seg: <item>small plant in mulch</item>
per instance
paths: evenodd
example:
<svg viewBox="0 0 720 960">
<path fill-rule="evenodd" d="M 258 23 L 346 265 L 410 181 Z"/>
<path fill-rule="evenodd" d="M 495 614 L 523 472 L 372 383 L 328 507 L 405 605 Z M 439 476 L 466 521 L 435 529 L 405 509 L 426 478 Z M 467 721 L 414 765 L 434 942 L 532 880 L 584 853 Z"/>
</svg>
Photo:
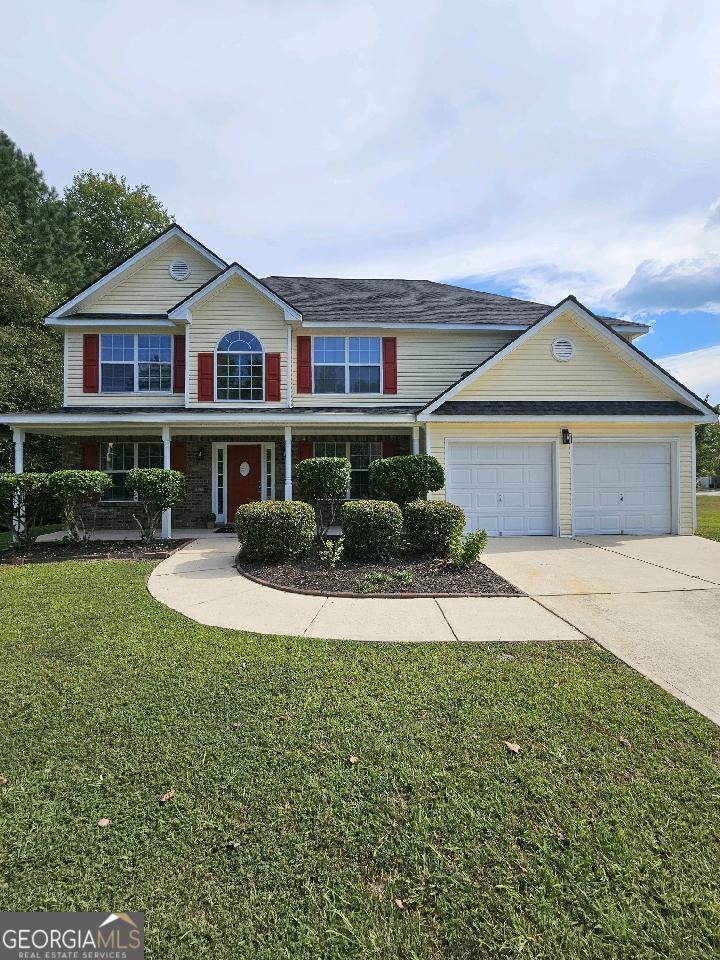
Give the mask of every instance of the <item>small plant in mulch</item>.
<svg viewBox="0 0 720 960">
<path fill-rule="evenodd" d="M 321 563 L 330 570 L 334 570 L 342 558 L 344 551 L 344 538 L 341 537 L 335 540 L 329 539 L 322 541 L 322 545 L 318 548 L 318 557 Z"/>
<path fill-rule="evenodd" d="M 487 544 L 487 534 L 484 529 L 453 540 L 450 545 L 450 564 L 454 570 L 462 570 L 478 561 Z"/>
<path fill-rule="evenodd" d="M 392 585 L 403 586 L 408 586 L 412 584 L 413 578 L 411 572 L 405 569 L 401 569 L 392 573 L 386 573 L 379 571 L 372 571 L 367 573 L 356 581 L 356 585 L 358 592 L 365 593 L 372 593 L 381 592 Z"/>
</svg>

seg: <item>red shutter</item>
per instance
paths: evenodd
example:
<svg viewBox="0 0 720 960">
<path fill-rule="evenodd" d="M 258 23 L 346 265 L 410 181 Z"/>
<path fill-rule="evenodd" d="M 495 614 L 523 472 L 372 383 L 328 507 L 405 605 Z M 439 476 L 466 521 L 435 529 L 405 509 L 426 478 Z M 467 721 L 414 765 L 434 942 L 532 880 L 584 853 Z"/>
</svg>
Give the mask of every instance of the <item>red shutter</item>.
<svg viewBox="0 0 720 960">
<path fill-rule="evenodd" d="M 214 355 L 211 351 L 207 353 L 198 353 L 197 359 L 198 367 L 198 401 L 214 401 Z"/>
<path fill-rule="evenodd" d="M 187 463 L 187 443 L 178 441 L 171 441 L 170 454 L 170 469 L 186 473 Z"/>
<path fill-rule="evenodd" d="M 299 336 L 296 338 L 297 348 L 297 392 L 305 394 L 312 392 L 312 371 L 311 348 L 311 336 Z"/>
<path fill-rule="evenodd" d="M 399 443 L 395 440 L 387 440 L 382 442 L 382 449 L 384 458 L 393 457 L 398 455 L 398 449 Z"/>
<path fill-rule="evenodd" d="M 303 440 L 298 442 L 298 453 L 297 460 L 299 461 L 313 458 L 314 454 L 313 443 L 312 441 Z"/>
<path fill-rule="evenodd" d="M 173 335 L 173 393 L 185 393 L 185 361 L 186 339 L 185 335 Z"/>
<path fill-rule="evenodd" d="M 99 334 L 83 334 L 83 393 L 99 393 Z"/>
<path fill-rule="evenodd" d="M 278 353 L 267 353 L 265 356 L 265 399 L 268 401 L 279 401 L 281 398 L 281 355 Z"/>
<path fill-rule="evenodd" d="M 100 468 L 99 459 L 99 442 L 82 443 L 81 449 L 80 466 L 82 470 L 97 470 Z"/>
<path fill-rule="evenodd" d="M 383 384 L 383 394 L 397 394 L 397 339 L 394 337 L 382 337 Z"/>
</svg>

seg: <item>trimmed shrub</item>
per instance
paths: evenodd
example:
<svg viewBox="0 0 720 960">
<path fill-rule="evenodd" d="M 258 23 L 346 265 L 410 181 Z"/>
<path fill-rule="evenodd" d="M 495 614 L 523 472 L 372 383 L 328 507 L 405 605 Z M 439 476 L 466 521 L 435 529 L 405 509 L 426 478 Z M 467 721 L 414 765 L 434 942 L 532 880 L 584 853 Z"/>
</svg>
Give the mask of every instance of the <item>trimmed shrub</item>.
<svg viewBox="0 0 720 960">
<path fill-rule="evenodd" d="M 79 543 L 87 539 L 88 531 L 80 511 L 83 504 L 91 504 L 96 506 L 103 494 L 111 485 L 111 478 L 105 472 L 90 470 L 64 470 L 53 472 L 50 476 L 49 488 L 61 507 L 63 521 L 69 538 Z"/>
<path fill-rule="evenodd" d="M 373 500 L 355 500 L 345 502 L 341 509 L 341 517 L 346 555 L 356 559 L 390 559 L 397 553 L 402 525 L 402 515 L 398 506 L 394 502 Z"/>
<path fill-rule="evenodd" d="M 247 559 L 272 559 L 283 560 L 299 556 L 307 551 L 312 543 L 315 530 L 314 511 L 310 505 L 302 501 L 259 501 L 240 506 L 237 511 L 235 521 L 241 556 Z"/>
<path fill-rule="evenodd" d="M 443 557 L 448 555 L 451 545 L 462 535 L 465 525 L 465 514 L 461 507 L 445 501 L 418 500 L 407 504 L 403 511 L 406 531 L 411 548 L 421 553 L 426 553 L 436 557 Z"/>
<path fill-rule="evenodd" d="M 487 543 L 487 534 L 485 530 L 480 530 L 466 535 L 457 539 L 451 544 L 450 549 L 451 564 L 454 569 L 463 569 L 473 563 L 477 562 Z"/>
<path fill-rule="evenodd" d="M 323 542 L 334 515 L 337 502 L 345 499 L 350 485 L 351 464 L 348 458 L 318 457 L 300 461 L 296 468 L 296 480 L 301 498 L 313 503 L 316 516 L 317 538 L 319 543 Z"/>
<path fill-rule="evenodd" d="M 138 506 L 143 510 L 140 518 L 134 514 L 133 518 L 139 527 L 142 541 L 147 542 L 153 539 L 164 511 L 173 507 L 185 497 L 185 475 L 180 471 L 158 468 L 139 468 L 128 471 L 126 487 L 138 497 Z"/>
<path fill-rule="evenodd" d="M 441 489 L 445 481 L 443 468 L 435 457 L 427 455 L 408 455 L 375 460 L 369 464 L 368 475 L 371 495 L 381 500 L 392 500 L 402 507 L 412 501 L 426 499 L 429 492 Z"/>
<path fill-rule="evenodd" d="M 39 529 L 52 512 L 55 505 L 50 490 L 50 474 L 29 472 L 20 474 L 10 473 L 0 473 L 0 527 L 14 532 L 17 542 L 22 546 L 30 546 L 37 538 Z"/>
</svg>

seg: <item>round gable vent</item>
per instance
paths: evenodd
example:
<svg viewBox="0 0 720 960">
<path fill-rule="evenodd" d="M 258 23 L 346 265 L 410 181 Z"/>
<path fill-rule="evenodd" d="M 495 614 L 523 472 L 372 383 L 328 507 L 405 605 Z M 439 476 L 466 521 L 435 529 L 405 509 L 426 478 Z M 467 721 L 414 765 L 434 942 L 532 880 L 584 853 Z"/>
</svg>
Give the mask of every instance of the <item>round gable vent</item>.
<svg viewBox="0 0 720 960">
<path fill-rule="evenodd" d="M 574 343 L 569 338 L 557 338 L 552 342 L 551 349 L 552 355 L 557 361 L 564 362 L 571 360 L 573 358 L 575 351 Z"/>
<path fill-rule="evenodd" d="M 191 273 L 191 268 L 189 263 L 184 260 L 178 259 L 171 262 L 168 268 L 170 276 L 177 281 L 182 281 L 188 278 Z"/>
</svg>

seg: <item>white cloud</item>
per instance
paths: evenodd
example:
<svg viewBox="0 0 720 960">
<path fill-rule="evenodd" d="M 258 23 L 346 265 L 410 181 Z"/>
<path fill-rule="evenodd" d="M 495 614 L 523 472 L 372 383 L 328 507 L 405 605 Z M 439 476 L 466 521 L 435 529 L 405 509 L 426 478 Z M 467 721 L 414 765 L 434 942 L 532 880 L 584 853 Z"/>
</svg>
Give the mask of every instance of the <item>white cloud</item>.
<svg viewBox="0 0 720 960">
<path fill-rule="evenodd" d="M 35 153 L 51 181 L 61 186 L 82 166 L 125 173 L 132 182 L 148 182 L 182 224 L 228 259 L 238 259 L 255 272 L 454 278 L 513 274 L 527 297 L 553 302 L 571 291 L 593 306 L 610 301 L 614 291 L 629 287 L 638 264 L 700 261 L 717 253 L 718 232 L 704 229 L 711 204 L 718 197 L 720 85 L 720 8 L 715 0 L 696 0 L 691 18 L 676 0 L 608 0 L 599 6 L 564 0 L 460 0 L 449 6 L 441 0 L 278 0 L 274 3 L 219 2 L 208 7 L 185 0 L 127 0 L 120 18 L 114 5 L 68 0 L 59 5 L 10 4 L 5 12 L 0 47 L 0 103 L 5 129 L 22 147 Z M 643 308 L 640 289 L 627 310 Z"/>
<path fill-rule="evenodd" d="M 712 403 L 720 403 L 720 344 L 687 353 L 661 358 L 657 362 L 679 380 L 690 388 L 701 397 L 709 395 Z"/>
</svg>

